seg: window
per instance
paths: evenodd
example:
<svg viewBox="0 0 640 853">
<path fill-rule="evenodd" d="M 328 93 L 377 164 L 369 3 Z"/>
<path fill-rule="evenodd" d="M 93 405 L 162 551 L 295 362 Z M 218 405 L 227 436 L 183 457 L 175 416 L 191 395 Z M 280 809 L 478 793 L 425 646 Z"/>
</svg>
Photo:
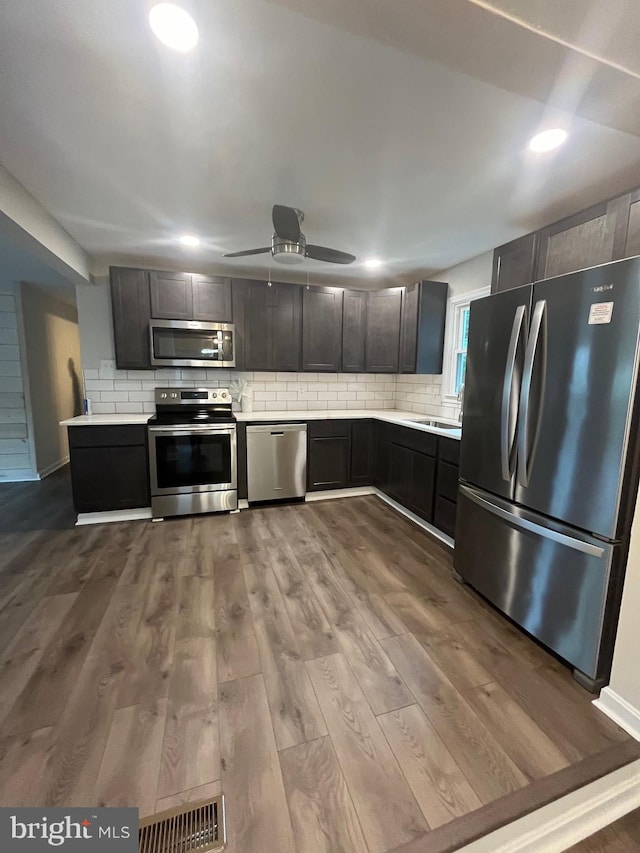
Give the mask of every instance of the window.
<svg viewBox="0 0 640 853">
<path fill-rule="evenodd" d="M 489 295 L 490 291 L 489 286 L 453 297 L 449 300 L 447 316 L 447 326 L 445 340 L 445 361 L 443 375 L 443 397 L 457 397 L 464 383 L 466 366 L 470 311 L 470 303 L 475 299 Z"/>
</svg>

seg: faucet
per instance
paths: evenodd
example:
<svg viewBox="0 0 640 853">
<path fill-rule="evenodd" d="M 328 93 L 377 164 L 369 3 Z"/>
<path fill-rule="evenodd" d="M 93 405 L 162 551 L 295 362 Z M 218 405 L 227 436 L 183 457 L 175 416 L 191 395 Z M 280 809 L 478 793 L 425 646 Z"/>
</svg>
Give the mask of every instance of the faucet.
<svg viewBox="0 0 640 853">
<path fill-rule="evenodd" d="M 463 417 L 464 395 L 465 389 L 465 385 L 463 382 L 460 387 L 457 395 L 457 399 L 460 405 L 459 422 L 462 423 Z"/>
</svg>

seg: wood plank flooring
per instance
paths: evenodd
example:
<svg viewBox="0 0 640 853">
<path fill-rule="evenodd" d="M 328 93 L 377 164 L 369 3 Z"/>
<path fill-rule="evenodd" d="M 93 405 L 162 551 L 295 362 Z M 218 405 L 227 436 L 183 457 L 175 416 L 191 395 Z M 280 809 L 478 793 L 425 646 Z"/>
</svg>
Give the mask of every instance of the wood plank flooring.
<svg viewBox="0 0 640 853">
<path fill-rule="evenodd" d="M 488 810 L 494 810 L 533 789 L 630 742 L 630 738 L 591 706 L 591 697 L 573 682 L 570 672 L 496 613 L 474 593 L 452 581 L 450 553 L 374 496 L 254 509 L 237 514 L 73 528 L 65 472 L 39 484 L 17 485 L 13 501 L 9 485 L 0 486 L 0 503 L 7 508 L 0 539 L 0 805 L 133 805 L 145 814 L 224 791 L 230 853 L 330 853 L 384 853 L 402 845 L 411 850 Z"/>
</svg>

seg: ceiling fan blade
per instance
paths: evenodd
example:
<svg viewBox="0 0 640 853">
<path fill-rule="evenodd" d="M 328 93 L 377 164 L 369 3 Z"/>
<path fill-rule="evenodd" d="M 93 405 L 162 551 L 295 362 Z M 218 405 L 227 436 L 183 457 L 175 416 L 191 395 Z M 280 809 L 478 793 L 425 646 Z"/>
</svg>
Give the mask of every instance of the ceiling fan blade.
<svg viewBox="0 0 640 853">
<path fill-rule="evenodd" d="M 264 247 L 260 248 L 224 254 L 223 257 L 240 257 L 259 254 L 266 253 L 271 251 L 271 247 Z"/>
<path fill-rule="evenodd" d="M 287 206 L 275 204 L 272 209 L 272 218 L 274 230 L 278 237 L 287 241 L 296 242 L 300 241 L 300 224 L 298 219 L 298 215 L 295 209 Z"/>
<path fill-rule="evenodd" d="M 312 259 L 334 263 L 347 264 L 351 263 L 356 260 L 354 255 L 329 248 L 316 245 L 306 244 L 306 256 Z"/>
</svg>

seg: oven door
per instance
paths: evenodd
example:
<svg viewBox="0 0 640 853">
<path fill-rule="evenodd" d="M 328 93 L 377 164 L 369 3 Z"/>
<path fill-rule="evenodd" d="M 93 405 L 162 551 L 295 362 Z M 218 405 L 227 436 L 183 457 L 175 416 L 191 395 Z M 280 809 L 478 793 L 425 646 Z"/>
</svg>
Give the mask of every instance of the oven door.
<svg viewBox="0 0 640 853">
<path fill-rule="evenodd" d="M 236 425 L 225 424 L 193 427 L 187 426 L 149 427 L 150 482 L 151 494 L 155 496 L 201 492 L 233 490 L 237 488 L 236 437 Z"/>
</svg>

